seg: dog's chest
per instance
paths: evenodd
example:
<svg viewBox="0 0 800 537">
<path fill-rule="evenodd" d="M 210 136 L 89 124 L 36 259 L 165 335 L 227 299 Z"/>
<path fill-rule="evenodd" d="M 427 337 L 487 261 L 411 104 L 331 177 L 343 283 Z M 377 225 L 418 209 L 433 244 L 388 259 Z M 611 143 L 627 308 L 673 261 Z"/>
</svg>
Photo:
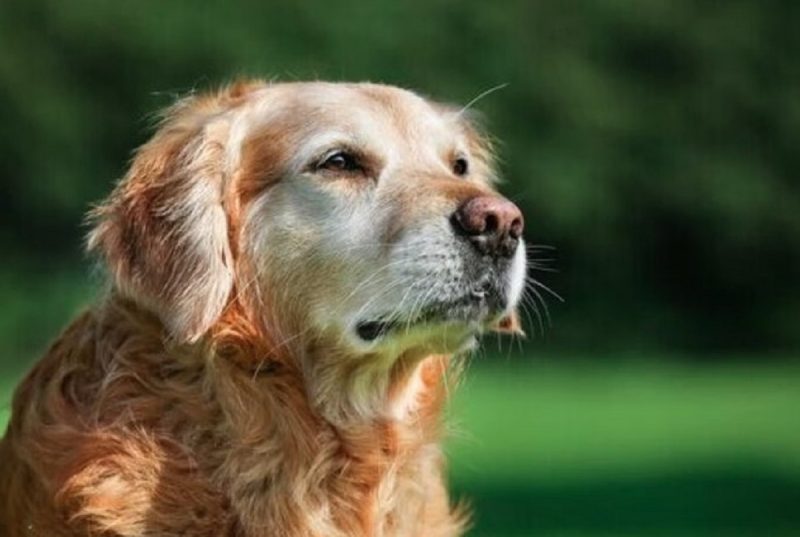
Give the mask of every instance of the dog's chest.
<svg viewBox="0 0 800 537">
<path fill-rule="evenodd" d="M 371 437 L 364 437 L 359 445 L 343 443 L 337 438 L 320 446 L 320 451 L 304 468 L 294 467 L 288 459 L 270 465 L 273 471 L 244 487 L 233 487 L 232 504 L 245 536 L 254 537 L 264 535 L 263 528 L 278 527 L 287 529 L 286 535 L 332 537 L 408 537 L 457 534 L 444 530 L 454 526 L 439 468 L 440 453 L 436 444 L 418 445 L 407 451 L 395 451 L 399 445 L 394 436 L 375 431 Z"/>
</svg>

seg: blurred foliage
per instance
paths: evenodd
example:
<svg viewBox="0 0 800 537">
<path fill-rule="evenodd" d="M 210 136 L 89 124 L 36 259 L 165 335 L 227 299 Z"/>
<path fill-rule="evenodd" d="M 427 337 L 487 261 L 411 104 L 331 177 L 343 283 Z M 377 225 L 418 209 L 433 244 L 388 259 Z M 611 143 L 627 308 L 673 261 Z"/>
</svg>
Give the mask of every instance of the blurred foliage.
<svg viewBox="0 0 800 537">
<path fill-rule="evenodd" d="M 499 140 L 506 192 L 524 208 L 529 242 L 556 245 L 558 275 L 536 274 L 566 298 L 566 306 L 551 304 L 554 322 L 536 349 L 708 351 L 703 356 L 732 351 L 780 352 L 799 348 L 800 277 L 800 152 L 796 148 L 800 121 L 799 4 L 791 1 L 577 0 L 570 2 L 451 0 L 304 2 L 146 2 L 3 0 L 0 4 L 0 176 L 0 244 L 4 261 L 0 276 L 5 307 L 0 315 L 0 341 L 5 350 L 24 355 L 48 339 L 91 288 L 81 255 L 81 219 L 90 202 L 101 199 L 124 170 L 130 151 L 148 137 L 151 114 L 179 95 L 243 75 L 293 79 L 370 79 L 414 88 L 441 100 L 465 103 L 491 86 L 509 84 L 476 104 Z"/>
</svg>

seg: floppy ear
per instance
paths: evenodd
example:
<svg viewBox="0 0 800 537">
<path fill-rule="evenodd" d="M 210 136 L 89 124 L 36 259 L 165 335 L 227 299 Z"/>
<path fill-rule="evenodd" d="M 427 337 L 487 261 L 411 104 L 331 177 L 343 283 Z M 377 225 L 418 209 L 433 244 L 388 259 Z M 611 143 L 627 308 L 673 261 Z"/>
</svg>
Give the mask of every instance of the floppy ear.
<svg viewBox="0 0 800 537">
<path fill-rule="evenodd" d="M 108 199 L 89 216 L 94 226 L 88 237 L 88 250 L 99 253 L 107 266 L 114 286 L 122 294 L 157 314 L 174 339 L 184 342 L 195 341 L 204 334 L 221 314 L 233 287 L 234 276 L 227 221 L 223 201 L 226 126 L 219 121 L 215 124 L 210 114 L 192 98 L 180 103 L 169 112 L 162 126 L 151 140 L 139 149 L 128 172 Z"/>
</svg>

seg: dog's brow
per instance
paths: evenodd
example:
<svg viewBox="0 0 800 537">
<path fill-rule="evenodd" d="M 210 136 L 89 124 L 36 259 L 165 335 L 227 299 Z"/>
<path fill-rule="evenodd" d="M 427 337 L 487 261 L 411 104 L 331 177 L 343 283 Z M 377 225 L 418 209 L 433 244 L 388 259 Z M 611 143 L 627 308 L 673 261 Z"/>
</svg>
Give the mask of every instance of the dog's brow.
<svg viewBox="0 0 800 537">
<path fill-rule="evenodd" d="M 356 137 L 347 132 L 335 130 L 328 130 L 313 134 L 307 139 L 303 141 L 289 162 L 289 168 L 293 170 L 300 170 L 313 160 L 318 158 L 325 152 L 338 147 L 360 147 L 361 145 Z"/>
</svg>

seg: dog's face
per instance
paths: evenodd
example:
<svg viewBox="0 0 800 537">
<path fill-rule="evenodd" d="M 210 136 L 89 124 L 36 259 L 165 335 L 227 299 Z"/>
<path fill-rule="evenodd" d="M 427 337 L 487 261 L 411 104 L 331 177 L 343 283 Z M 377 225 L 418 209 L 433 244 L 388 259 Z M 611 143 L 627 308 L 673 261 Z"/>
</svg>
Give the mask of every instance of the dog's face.
<svg viewBox="0 0 800 537">
<path fill-rule="evenodd" d="M 396 353 L 415 346 L 432 351 L 453 351 L 464 346 L 477 334 L 513 312 L 524 285 L 525 263 L 521 214 L 515 206 L 492 189 L 491 155 L 486 143 L 460 111 L 431 103 L 408 91 L 379 85 L 310 83 L 254 86 L 230 95 L 191 102 L 173 112 L 158 135 L 140 153 L 129 174 L 100 216 L 89 245 L 102 247 L 120 289 L 157 311 L 177 336 L 194 340 L 212 325 L 234 294 L 250 303 L 265 324 L 286 338 L 320 338 L 356 353 Z"/>
</svg>

